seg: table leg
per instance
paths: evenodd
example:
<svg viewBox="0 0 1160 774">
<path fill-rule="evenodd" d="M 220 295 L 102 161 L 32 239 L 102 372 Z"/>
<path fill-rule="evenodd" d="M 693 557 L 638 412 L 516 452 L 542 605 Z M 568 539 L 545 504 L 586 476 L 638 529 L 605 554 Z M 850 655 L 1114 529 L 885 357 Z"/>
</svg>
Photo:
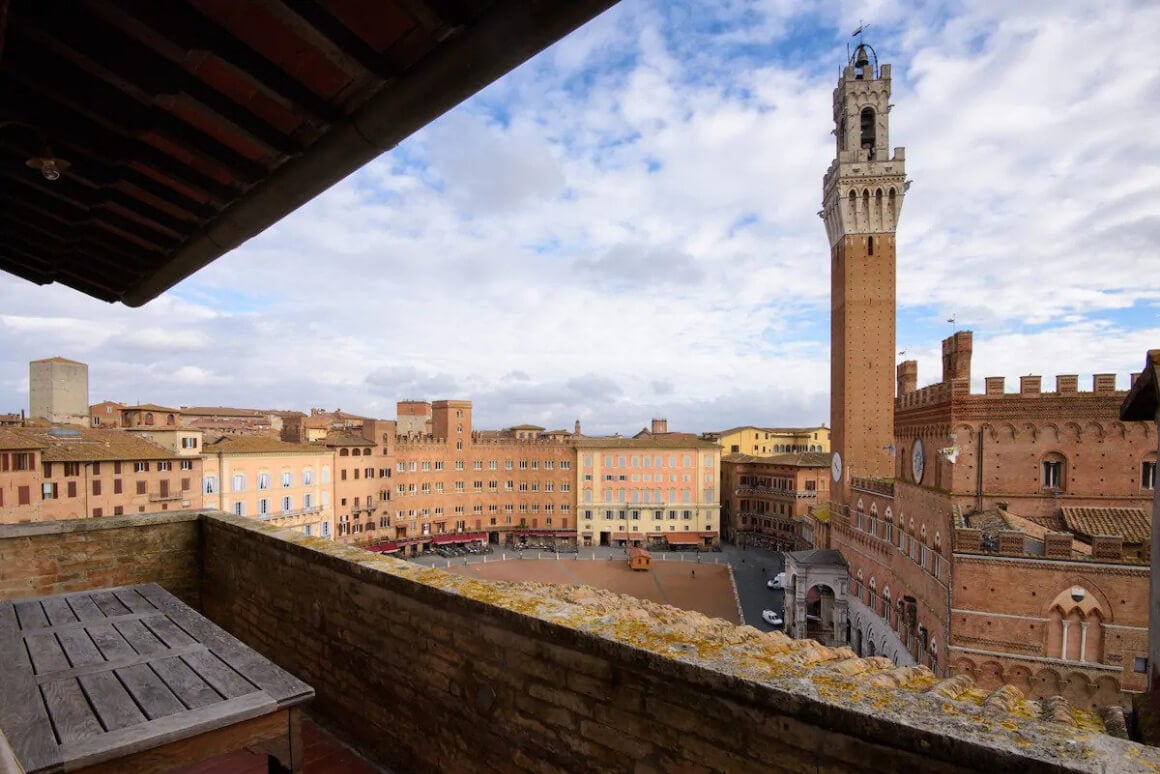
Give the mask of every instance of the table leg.
<svg viewBox="0 0 1160 774">
<path fill-rule="evenodd" d="M 303 770 L 302 716 L 300 708 L 293 707 L 289 709 L 287 720 L 287 736 L 284 745 L 279 745 L 278 754 L 270 753 L 267 757 L 269 774 L 297 774 Z"/>
</svg>

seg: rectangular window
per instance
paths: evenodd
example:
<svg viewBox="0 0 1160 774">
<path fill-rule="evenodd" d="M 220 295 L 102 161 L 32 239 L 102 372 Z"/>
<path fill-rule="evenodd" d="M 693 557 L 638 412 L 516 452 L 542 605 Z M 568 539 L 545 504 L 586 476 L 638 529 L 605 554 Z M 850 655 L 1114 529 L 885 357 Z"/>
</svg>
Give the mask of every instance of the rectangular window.
<svg viewBox="0 0 1160 774">
<path fill-rule="evenodd" d="M 282 513 L 289 513 L 292 509 L 292 496 L 283 496 L 282 501 Z"/>
<path fill-rule="evenodd" d="M 1157 461 L 1143 461 L 1141 467 L 1141 488 L 1145 490 L 1154 490 L 1156 486 L 1156 481 Z"/>
<path fill-rule="evenodd" d="M 78 476 L 80 473 L 80 464 L 76 462 L 67 462 L 63 464 L 64 476 Z"/>
<path fill-rule="evenodd" d="M 57 499 L 57 483 L 44 483 L 42 486 L 42 499 L 46 500 L 51 499 Z"/>
<path fill-rule="evenodd" d="M 193 464 L 192 460 L 182 460 L 180 463 L 180 469 L 183 471 L 191 471 L 193 468 Z"/>
<path fill-rule="evenodd" d="M 158 471 L 171 471 L 171 461 L 159 461 L 158 464 Z"/>
<path fill-rule="evenodd" d="M 271 484 L 271 477 L 269 473 L 259 473 L 257 486 L 259 490 L 266 490 L 270 488 Z"/>
<path fill-rule="evenodd" d="M 134 462 L 134 472 L 138 473 L 147 472 L 149 471 L 149 462 Z"/>
<path fill-rule="evenodd" d="M 269 514 L 269 498 L 261 498 L 258 502 L 258 512 L 260 516 Z"/>
<path fill-rule="evenodd" d="M 234 514 L 240 517 L 245 515 L 245 503 L 240 501 L 234 503 Z"/>
<path fill-rule="evenodd" d="M 147 482 L 143 481 L 136 481 L 136 491 L 137 495 L 145 495 L 147 487 Z"/>
<path fill-rule="evenodd" d="M 18 505 L 30 505 L 30 486 L 20 486 L 17 488 L 18 494 Z"/>
<path fill-rule="evenodd" d="M 566 460 L 562 460 L 564 461 L 560 461 L 560 469 L 565 470 L 570 469 L 570 461 Z"/>
<path fill-rule="evenodd" d="M 123 515 L 124 511 L 123 506 L 114 506 L 114 515 L 117 516 Z"/>
<path fill-rule="evenodd" d="M 121 494 L 123 490 L 122 485 L 122 479 L 114 479 L 114 494 Z"/>
<path fill-rule="evenodd" d="M 198 445 L 198 439 L 195 437 L 183 437 L 181 447 L 187 449 L 196 449 Z"/>
<path fill-rule="evenodd" d="M 290 488 L 293 484 L 293 475 L 290 471 L 286 471 L 281 473 L 280 481 L 282 488 Z"/>
<path fill-rule="evenodd" d="M 92 483 L 92 494 L 95 496 L 101 496 L 101 480 L 93 480 Z"/>
<path fill-rule="evenodd" d="M 92 514 L 94 518 L 100 518 L 103 514 L 103 509 L 98 507 L 99 508 L 94 508 Z"/>
</svg>

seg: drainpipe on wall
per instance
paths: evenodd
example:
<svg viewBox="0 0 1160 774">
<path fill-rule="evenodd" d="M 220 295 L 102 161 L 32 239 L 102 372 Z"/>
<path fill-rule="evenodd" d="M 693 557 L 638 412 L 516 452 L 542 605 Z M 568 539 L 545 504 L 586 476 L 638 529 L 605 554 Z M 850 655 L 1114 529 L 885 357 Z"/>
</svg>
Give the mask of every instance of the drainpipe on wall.
<svg viewBox="0 0 1160 774">
<path fill-rule="evenodd" d="M 976 491 L 976 506 L 978 511 L 982 513 L 984 498 L 983 488 L 984 474 L 984 461 L 983 457 L 984 453 L 984 431 L 981 426 L 978 431 L 977 452 Z"/>
</svg>

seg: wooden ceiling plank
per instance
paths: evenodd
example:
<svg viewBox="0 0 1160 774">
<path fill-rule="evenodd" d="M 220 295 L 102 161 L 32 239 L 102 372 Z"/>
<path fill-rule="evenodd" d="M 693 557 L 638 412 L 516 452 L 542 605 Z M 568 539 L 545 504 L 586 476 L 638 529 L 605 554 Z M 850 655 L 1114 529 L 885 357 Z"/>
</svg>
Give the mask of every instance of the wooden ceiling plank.
<svg viewBox="0 0 1160 774">
<path fill-rule="evenodd" d="M 93 75 L 35 46 L 28 50 L 29 42 L 18 36 L 10 41 L 9 47 L 14 58 L 18 50 L 23 67 L 12 72 L 11 77 L 41 92 L 53 100 L 66 105 L 121 136 L 137 140 L 150 133 L 166 137 L 207 166 L 218 169 L 223 180 L 238 181 L 240 190 L 244 190 L 268 174 L 269 169 L 251 161 L 214 139 L 180 121 L 164 110 L 144 106 Z"/>
<path fill-rule="evenodd" d="M 342 113 L 222 28 L 181 3 L 160 4 L 153 0 L 85 0 L 90 10 L 178 64 L 188 62 L 190 52 L 204 52 L 212 56 L 265 95 L 315 127 L 322 128 L 340 119 Z"/>
<path fill-rule="evenodd" d="M 0 104 L 20 104 L 24 118 L 39 128 L 53 144 L 54 151 L 70 162 L 81 163 L 87 158 L 99 159 L 107 169 L 132 170 L 127 161 L 133 159 L 180 183 L 189 194 L 176 188 L 164 187 L 170 196 L 179 196 L 189 201 L 191 196 L 203 197 L 202 201 L 193 200 L 200 207 L 210 206 L 217 212 L 236 196 L 236 192 L 199 172 L 177 162 L 150 146 L 113 132 L 70 107 L 49 99 L 44 95 L 22 84 L 17 84 L 0 77 Z M 138 179 L 143 175 L 133 172 Z"/>
<path fill-rule="evenodd" d="M 291 156 L 303 148 L 275 130 L 245 107 L 214 90 L 182 68 L 140 46 L 118 29 L 98 19 L 66 9 L 45 19 L 44 26 L 31 23 L 22 24 L 22 31 L 47 50 L 54 51 L 80 68 L 147 106 L 158 107 L 181 94 L 205 107 L 221 123 L 253 145 L 261 147 L 269 155 Z M 51 10 L 51 2 L 44 5 Z"/>
</svg>

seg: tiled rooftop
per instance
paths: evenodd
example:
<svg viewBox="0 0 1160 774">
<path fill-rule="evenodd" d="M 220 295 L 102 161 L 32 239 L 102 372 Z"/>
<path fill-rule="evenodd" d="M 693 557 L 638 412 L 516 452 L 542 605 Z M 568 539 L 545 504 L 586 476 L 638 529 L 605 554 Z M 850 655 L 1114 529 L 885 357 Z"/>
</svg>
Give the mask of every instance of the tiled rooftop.
<svg viewBox="0 0 1160 774">
<path fill-rule="evenodd" d="M 46 426 L 42 427 L 0 428 L 0 448 L 13 449 L 43 449 L 43 458 L 45 462 L 178 459 L 178 455 L 130 432 L 115 430 L 97 430 L 71 425 L 58 427 Z M 55 435 L 53 431 L 67 433 L 63 435 Z"/>
<path fill-rule="evenodd" d="M 1149 542 L 1151 534 L 1151 517 L 1142 509 L 1134 508 L 1062 507 L 1063 519 L 1068 529 L 1077 534 L 1088 538 L 1096 536 L 1121 536 L 1126 543 L 1136 544 Z"/>
<path fill-rule="evenodd" d="M 275 438 L 257 435 L 225 435 L 215 440 L 206 442 L 202 445 L 206 453 L 214 453 L 221 452 L 229 454 L 259 453 L 266 454 L 286 454 L 305 453 L 316 454 L 320 452 L 319 447 L 308 444 L 288 443 Z"/>
</svg>

